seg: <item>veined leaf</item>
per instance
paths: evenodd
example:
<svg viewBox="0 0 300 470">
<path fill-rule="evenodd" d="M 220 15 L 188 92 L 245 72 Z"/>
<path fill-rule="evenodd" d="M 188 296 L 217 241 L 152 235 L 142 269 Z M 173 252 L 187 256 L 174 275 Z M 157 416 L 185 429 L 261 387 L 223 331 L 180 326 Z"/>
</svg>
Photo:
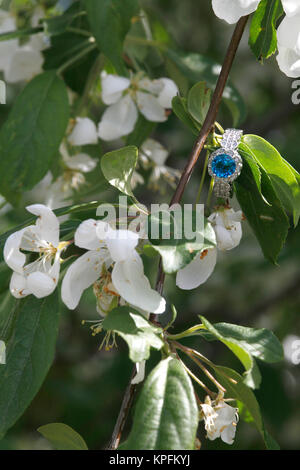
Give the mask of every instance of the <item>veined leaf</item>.
<svg viewBox="0 0 300 470">
<path fill-rule="evenodd" d="M 268 58 L 277 51 L 277 39 L 276 28 L 278 20 L 284 13 L 281 2 L 281 0 L 263 0 L 259 3 L 258 7 L 253 16 L 250 28 L 249 44 L 257 59 L 261 61 L 265 58 Z"/>
<path fill-rule="evenodd" d="M 283 349 L 281 344 L 274 334 L 270 331 L 266 329 L 249 328 L 238 325 L 223 323 L 218 323 L 213 325 L 205 318 L 201 316 L 201 320 L 211 335 L 205 335 L 206 339 L 217 339 L 227 346 L 238 358 L 242 363 L 246 370 L 244 382 L 252 388 L 258 388 L 261 380 L 260 374 L 254 358 L 270 363 L 275 363 L 283 360 Z"/>
<path fill-rule="evenodd" d="M 283 209 L 282 205 L 275 192 L 269 177 L 262 168 L 260 169 L 261 177 L 261 190 L 257 185 L 257 168 L 244 159 L 244 163 L 242 173 L 236 181 L 234 185 L 238 201 L 261 247 L 265 257 L 272 262 L 275 263 L 287 237 L 289 226 L 289 221 Z"/>
<path fill-rule="evenodd" d="M 44 177 L 52 163 L 54 158 L 59 158 L 58 149 L 67 127 L 69 118 L 69 108 L 67 92 L 65 85 L 57 76 L 55 72 L 49 71 L 37 76 L 28 84 L 17 98 L 9 115 L 0 132 L 0 190 L 7 200 L 14 202 L 15 193 L 30 189 Z"/>
<path fill-rule="evenodd" d="M 51 424 L 43 425 L 36 430 L 41 434 L 52 444 L 55 449 L 60 450 L 89 450 L 83 438 L 74 430 L 69 426 L 65 424 L 61 423 L 49 423 Z"/>
<path fill-rule="evenodd" d="M 24 412 L 40 388 L 53 361 L 59 321 L 59 309 L 57 292 L 43 299 L 37 299 L 32 295 L 17 303 L 13 328 L 10 332 L 10 337 L 7 342 L 7 356 L 6 365 L 0 368 L 0 436 L 3 436 Z"/>
<path fill-rule="evenodd" d="M 139 5 L 138 0 L 101 0 L 101 6 L 98 0 L 85 0 L 85 4 L 91 28 L 100 49 L 113 64 L 118 74 L 123 75 L 127 75 L 127 71 L 122 58 L 123 46 L 123 41 L 131 26 L 131 20 L 133 16 L 138 14 L 139 10 Z"/>
<path fill-rule="evenodd" d="M 271 181 L 277 196 L 280 200 L 285 210 L 293 215 L 295 227 L 299 221 L 300 211 L 300 186 L 299 181 L 300 175 L 284 160 L 275 147 L 261 137 L 253 135 L 244 135 L 243 142 L 240 147 L 250 155 L 267 174 Z"/>
<path fill-rule="evenodd" d="M 110 184 L 126 195 L 134 197 L 131 187 L 131 180 L 138 158 L 138 149 L 134 146 L 128 146 L 105 154 L 101 159 L 101 169 L 104 176 Z"/>
<path fill-rule="evenodd" d="M 187 109 L 187 100 L 184 98 L 179 96 L 175 96 L 172 100 L 172 108 L 176 116 L 196 135 L 198 135 L 200 127 L 198 123 L 196 122 L 195 121 L 189 113 Z"/>
<path fill-rule="evenodd" d="M 190 90 L 188 94 L 187 101 L 187 107 L 189 112 L 196 121 L 202 125 L 205 119 L 210 105 L 211 95 L 211 90 L 206 87 L 206 82 L 199 82 L 193 86 Z"/>
<path fill-rule="evenodd" d="M 160 362 L 150 374 L 144 385 L 136 406 L 133 425 L 131 432 L 128 439 L 120 448 L 120 450 L 190 450 L 194 449 L 196 434 L 198 423 L 198 409 L 192 384 L 190 379 L 181 363 L 175 358 L 169 357 Z"/>
</svg>

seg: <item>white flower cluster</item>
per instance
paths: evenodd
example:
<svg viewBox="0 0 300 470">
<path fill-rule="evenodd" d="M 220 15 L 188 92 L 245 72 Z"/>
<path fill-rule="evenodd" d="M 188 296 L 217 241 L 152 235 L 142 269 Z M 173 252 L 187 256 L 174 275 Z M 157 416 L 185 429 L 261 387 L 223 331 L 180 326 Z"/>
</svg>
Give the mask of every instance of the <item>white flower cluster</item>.
<svg viewBox="0 0 300 470">
<path fill-rule="evenodd" d="M 18 38 L 0 42 L 0 70 L 3 71 L 5 81 L 9 83 L 15 83 L 29 80 L 41 72 L 44 59 L 41 51 L 45 48 L 45 45 L 43 33 L 39 33 L 32 36 L 29 41 L 21 45 Z M 17 29 L 16 20 L 14 16 L 11 13 L 4 10 L 0 10 L 0 33 L 4 33 L 11 32 Z M 31 26 L 37 26 L 39 19 L 44 16 L 42 10 L 38 9 L 31 18 Z"/>
<path fill-rule="evenodd" d="M 72 133 L 69 138 L 70 143 L 74 145 L 80 145 L 97 143 L 99 138 L 105 141 L 110 141 L 118 139 L 129 134 L 134 130 L 138 117 L 138 110 L 148 120 L 154 122 L 163 122 L 167 120 L 168 116 L 167 110 L 172 107 L 172 99 L 178 93 L 178 89 L 174 82 L 168 78 L 163 78 L 151 80 L 142 73 L 139 73 L 129 78 L 108 74 L 104 70 L 101 74 L 102 101 L 108 106 L 104 112 L 97 128 L 93 121 L 81 118 L 77 118 L 77 122 Z"/>
<path fill-rule="evenodd" d="M 98 127 L 98 134 L 101 139 L 107 141 L 111 141 L 130 134 L 134 129 L 138 116 L 138 111 L 148 120 L 154 122 L 163 122 L 167 120 L 168 115 L 166 111 L 172 107 L 172 99 L 178 92 L 177 86 L 170 78 L 163 78 L 152 80 L 142 74 L 139 73 L 129 78 L 113 75 L 102 72 L 101 78 L 102 86 L 102 100 L 108 106 L 103 115 Z"/>
<path fill-rule="evenodd" d="M 209 398 L 210 397 L 206 397 L 205 403 L 201 405 L 201 418 L 204 419 L 206 433 L 209 440 L 215 440 L 216 438 L 220 438 L 226 443 L 230 445 L 233 444 L 236 431 L 236 427 L 238 422 L 238 417 L 237 408 L 233 408 L 222 400 L 217 401 L 213 404 Z"/>
<path fill-rule="evenodd" d="M 299 0 L 281 0 L 286 15 L 277 30 L 278 50 L 277 60 L 280 70 L 289 77 L 294 78 L 300 77 L 300 4 Z M 235 23 L 243 16 L 250 14 L 256 10 L 261 0 L 212 0 L 212 4 L 215 14 L 220 18 L 231 24 Z"/>
<path fill-rule="evenodd" d="M 116 298 L 137 308 L 143 312 L 160 314 L 165 311 L 165 300 L 155 291 L 151 287 L 148 279 L 144 273 L 143 262 L 136 249 L 139 239 L 138 235 L 128 230 L 115 230 L 107 223 L 90 219 L 81 223 L 75 233 L 75 246 L 88 250 L 74 262 L 69 267 L 63 279 L 62 286 L 62 301 L 71 309 L 76 308 L 84 290 L 93 285 L 97 301 L 97 310 L 103 316 L 108 312 L 111 302 Z M 53 211 L 44 205 L 37 204 L 26 207 L 28 211 L 38 217 L 37 222 L 10 235 L 7 240 L 4 247 L 4 260 L 13 271 L 9 289 L 15 298 L 23 298 L 31 294 L 38 298 L 42 298 L 51 294 L 56 288 L 59 278 L 60 268 L 62 260 L 61 255 L 70 243 L 65 241 L 59 242 L 59 222 Z M 35 252 L 36 259 L 29 262 L 28 257 Z"/>
<path fill-rule="evenodd" d="M 188 290 L 193 289 L 206 282 L 212 273 L 215 267 L 217 259 L 217 251 L 228 251 L 238 246 L 241 240 L 242 234 L 241 222 L 243 217 L 242 211 L 235 212 L 232 208 L 220 207 L 217 211 L 212 213 L 208 219 L 211 223 L 214 229 L 216 237 L 217 247 L 205 250 L 197 254 L 191 262 L 177 273 L 176 282 L 177 286 L 183 289 Z"/>
</svg>

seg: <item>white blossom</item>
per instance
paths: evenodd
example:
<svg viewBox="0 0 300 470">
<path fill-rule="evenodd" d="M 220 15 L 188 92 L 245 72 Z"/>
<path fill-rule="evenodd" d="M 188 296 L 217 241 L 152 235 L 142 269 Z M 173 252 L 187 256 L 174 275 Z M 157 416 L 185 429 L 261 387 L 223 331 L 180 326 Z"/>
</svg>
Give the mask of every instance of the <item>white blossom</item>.
<svg viewBox="0 0 300 470">
<path fill-rule="evenodd" d="M 241 211 L 236 212 L 231 208 L 222 208 L 217 211 L 212 213 L 208 219 L 211 222 L 216 234 L 217 248 L 222 251 L 230 250 L 238 246 L 241 240 L 242 235 L 242 231 L 241 222 L 243 218 L 243 215 Z"/>
<path fill-rule="evenodd" d="M 95 144 L 98 142 L 98 138 L 97 129 L 95 123 L 90 119 L 86 117 L 85 118 L 77 117 L 75 125 L 71 133 L 68 138 L 71 145 L 78 146 L 86 145 L 91 144 Z"/>
<path fill-rule="evenodd" d="M 43 34 L 41 33 L 32 36 L 29 41 L 21 45 L 17 39 L 14 39 L 0 42 L 0 68 L 3 72 L 5 81 L 9 83 L 15 83 L 22 81 L 29 80 L 42 71 L 42 67 L 44 59 L 41 52 L 45 47 L 45 43 L 43 39 Z M 16 30 L 16 20 L 12 14 L 3 10 L 0 10 L 0 33 L 3 33 Z M 36 21 L 35 18 L 32 19 L 35 25 Z"/>
<path fill-rule="evenodd" d="M 207 439 L 214 440 L 220 437 L 222 441 L 230 445 L 232 445 L 234 441 L 238 419 L 237 408 L 232 407 L 223 400 L 217 401 L 219 402 L 213 405 L 209 402 L 211 401 L 206 399 L 207 403 L 201 405 L 201 409 L 203 417 L 205 424 L 205 429 L 207 433 Z"/>
<path fill-rule="evenodd" d="M 280 70 L 289 77 L 294 78 L 300 77 L 300 13 L 297 9 L 297 13 L 293 16 L 286 16 L 277 29 L 278 51 L 277 60 Z"/>
<path fill-rule="evenodd" d="M 181 172 L 168 166 L 165 163 L 169 155 L 168 150 L 157 141 L 149 137 L 142 145 L 139 152 L 139 157 L 142 164 L 146 169 L 153 168 L 149 180 L 149 184 L 156 189 L 160 189 L 159 180 L 162 178 L 169 184 L 173 187 L 176 185 L 176 181 L 180 178 L 180 173 Z"/>
<path fill-rule="evenodd" d="M 147 120 L 155 122 L 163 122 L 167 120 L 166 109 L 171 108 L 172 98 L 177 94 L 178 90 L 174 82 L 167 78 L 151 80 L 141 74 L 137 74 L 130 79 L 125 77 L 120 77 L 103 72 L 101 76 L 102 90 L 102 101 L 109 106 L 104 112 L 98 127 L 98 134 L 101 139 L 107 141 L 114 140 L 131 133 L 135 126 L 138 116 L 138 110 L 142 113 Z"/>
<path fill-rule="evenodd" d="M 31 225 L 11 234 L 6 241 L 4 248 L 4 259 L 7 264 L 13 271 L 13 273 L 10 284 L 10 290 L 13 296 L 17 298 L 22 298 L 30 294 L 40 298 L 50 295 L 54 290 L 57 284 L 60 270 L 61 254 L 68 244 L 68 242 L 59 242 L 59 222 L 52 210 L 45 206 L 40 204 L 36 204 L 27 207 L 27 211 L 39 217 L 34 225 Z M 34 253 L 38 256 L 36 260 L 26 264 L 27 260 L 25 252 Z"/>
<path fill-rule="evenodd" d="M 26 200 L 31 201 L 39 201 L 51 209 L 55 209 L 63 207 L 71 203 L 74 190 L 78 190 L 85 182 L 85 174 L 92 171 L 96 166 L 96 160 L 84 153 L 80 153 L 73 156 L 70 156 L 65 145 L 61 143 L 60 152 L 62 156 L 64 168 L 63 173 L 54 180 L 52 173 L 48 171 L 44 178 L 31 190 L 26 192 L 25 195 Z M 60 218 L 61 222 L 64 219 Z"/>
<path fill-rule="evenodd" d="M 198 253 L 192 261 L 186 266 L 177 272 L 176 283 L 179 288 L 187 290 L 193 289 L 206 282 L 214 270 L 217 259 L 217 250 L 224 251 L 230 250 L 239 245 L 242 235 L 241 221 L 243 216 L 241 211 L 236 212 L 230 208 L 219 208 L 219 210 L 211 214 L 208 220 L 210 221 L 214 229 L 216 237 L 216 248 L 210 248 Z"/>
<path fill-rule="evenodd" d="M 224 20 L 230 24 L 234 24 L 243 16 L 245 16 L 255 11 L 260 3 L 260 0 L 212 0 L 212 5 L 214 12 L 219 18 Z"/>
<path fill-rule="evenodd" d="M 6 362 L 6 346 L 4 341 L 0 340 L 0 364 L 5 364 Z"/>
<path fill-rule="evenodd" d="M 143 262 L 136 250 L 138 242 L 138 234 L 127 230 L 114 230 L 105 222 L 88 219 L 80 224 L 75 233 L 75 246 L 89 250 L 74 262 L 67 271 L 62 284 L 62 300 L 71 309 L 76 308 L 84 290 L 93 285 L 102 301 L 102 293 L 110 295 L 111 299 L 115 296 L 120 297 L 125 300 L 128 304 L 152 313 L 163 313 L 165 309 L 165 300 L 155 291 L 151 287 L 148 279 L 144 273 Z M 99 314 L 104 312 L 101 304 L 100 304 Z M 112 272 L 107 271 L 112 265 Z M 97 304 L 99 308 L 99 298 Z"/>
</svg>

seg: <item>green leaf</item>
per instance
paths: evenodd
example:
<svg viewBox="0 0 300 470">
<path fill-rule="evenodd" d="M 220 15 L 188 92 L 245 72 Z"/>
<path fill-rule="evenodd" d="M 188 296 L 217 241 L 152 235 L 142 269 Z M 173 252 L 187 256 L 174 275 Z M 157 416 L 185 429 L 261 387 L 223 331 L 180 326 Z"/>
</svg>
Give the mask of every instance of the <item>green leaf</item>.
<svg viewBox="0 0 300 470">
<path fill-rule="evenodd" d="M 151 246 L 160 254 L 162 258 L 163 268 L 165 272 L 170 274 L 178 271 L 191 262 L 198 253 L 206 249 L 213 248 L 216 244 L 215 232 L 212 226 L 205 217 L 202 218 L 203 222 L 203 226 L 197 227 L 195 223 L 196 219 L 196 211 L 192 209 L 189 215 L 187 204 L 184 209 L 185 211 L 184 216 L 177 218 L 176 211 L 161 211 L 156 213 L 152 213 L 148 218 L 148 237 L 152 244 Z M 190 239 L 186 238 L 184 230 L 185 226 L 183 224 L 185 220 L 190 220 L 193 224 L 194 236 Z"/>
<path fill-rule="evenodd" d="M 172 100 L 172 108 L 176 116 L 196 135 L 198 135 L 200 127 L 198 123 L 194 121 L 194 120 L 187 110 L 187 100 L 184 98 L 179 96 L 175 96 Z"/>
<path fill-rule="evenodd" d="M 261 382 L 261 376 L 259 370 L 255 361 L 252 356 L 246 348 L 232 337 L 224 336 L 211 324 L 203 317 L 201 316 L 201 320 L 210 333 L 212 333 L 215 337 L 217 339 L 227 346 L 236 356 L 240 360 L 243 365 L 245 369 L 244 377 L 244 381 L 249 387 L 254 388 L 258 388 Z"/>
<path fill-rule="evenodd" d="M 128 439 L 122 446 L 122 450 L 190 450 L 194 449 L 196 434 L 198 423 L 198 409 L 192 384 L 190 379 L 181 363 L 175 358 L 169 357 L 160 362 L 150 374 L 144 385 L 136 406 L 133 425 L 131 432 Z"/>
<path fill-rule="evenodd" d="M 113 186 L 126 195 L 134 197 L 131 187 L 131 180 L 138 158 L 138 149 L 134 146 L 128 146 L 105 154 L 101 159 L 101 169 L 106 180 Z"/>
<path fill-rule="evenodd" d="M 189 112 L 196 121 L 202 125 L 205 119 L 210 105 L 211 95 L 211 90 L 206 87 L 206 82 L 199 82 L 193 86 L 190 90 L 188 94 L 187 101 L 187 107 Z"/>
<path fill-rule="evenodd" d="M 275 263 L 287 237 L 289 226 L 289 221 L 284 211 L 280 201 L 277 197 L 270 179 L 263 169 L 260 170 L 261 176 L 261 188 L 258 187 L 257 171 L 257 167 L 244 159 L 242 172 L 234 185 L 238 201 L 262 249 L 264 256 L 273 263 Z"/>
<path fill-rule="evenodd" d="M 79 14 L 81 10 L 81 2 L 77 1 L 68 8 L 62 15 L 58 15 L 50 18 L 43 19 L 43 23 L 45 27 L 45 32 L 50 36 L 60 35 L 60 34 L 64 33 L 67 28 L 73 20 L 75 16 Z"/>
<path fill-rule="evenodd" d="M 293 214 L 294 224 L 296 226 L 299 220 L 300 212 L 300 185 L 299 180 L 300 176 L 282 157 L 275 147 L 261 137 L 253 135 L 245 135 L 241 144 L 241 148 L 251 155 L 258 164 L 268 175 L 271 181 L 276 194 L 286 211 Z"/>
<path fill-rule="evenodd" d="M 0 166 L 0 190 L 7 200 L 12 200 L 17 192 L 29 190 L 45 176 L 54 158 L 59 158 L 58 149 L 67 127 L 69 118 L 69 107 L 66 87 L 62 81 L 56 76 L 55 72 L 46 72 L 34 78 L 24 89 L 18 97 L 9 115 L 0 132 L 0 151 L 1 155 Z"/>
<path fill-rule="evenodd" d="M 52 445 L 55 449 L 60 450 L 89 450 L 83 438 L 74 430 L 69 426 L 65 424 L 61 423 L 49 423 L 51 424 L 43 425 L 36 430 L 45 437 Z"/>
<path fill-rule="evenodd" d="M 140 362 L 146 360 L 150 357 L 150 348 L 152 347 L 157 350 L 160 350 L 163 346 L 163 342 L 160 337 L 162 330 L 149 323 L 142 315 L 133 309 L 125 306 L 123 307 L 119 307 L 109 312 L 103 321 L 102 326 L 104 330 L 117 332 L 127 343 L 129 348 L 129 357 L 134 362 Z"/>
<path fill-rule="evenodd" d="M 210 324 L 205 318 L 201 316 L 201 320 L 212 336 L 205 339 L 217 339 L 227 346 L 238 358 L 244 366 L 246 371 L 244 381 L 252 388 L 258 388 L 261 380 L 260 374 L 256 364 L 253 359 L 254 357 L 262 361 L 269 363 L 275 363 L 283 360 L 283 349 L 281 344 L 274 334 L 270 331 L 265 329 L 250 328 L 232 324 L 224 323 Z"/>
<path fill-rule="evenodd" d="M 207 87 L 214 89 L 221 70 L 221 66 L 208 57 L 195 53 L 188 53 L 176 52 L 168 48 L 167 50 L 163 51 L 168 59 L 173 63 L 173 69 L 177 68 L 179 72 L 180 72 L 189 80 L 190 84 L 195 84 L 200 80 L 206 82 Z M 246 115 L 246 107 L 243 98 L 229 79 L 225 88 L 223 95 L 223 101 L 229 109 L 233 117 L 233 125 L 236 126 L 244 120 Z"/>
<path fill-rule="evenodd" d="M 46 376 L 54 358 L 55 346 L 58 331 L 59 315 L 59 306 L 57 292 L 48 297 L 41 299 L 30 296 L 17 303 L 13 328 L 7 344 L 7 358 L 6 365 L 0 368 L 0 436 L 3 436 L 24 412 L 40 388 Z"/>
<path fill-rule="evenodd" d="M 267 449 L 272 450 L 278 449 L 278 445 L 269 435 L 266 431 L 263 422 L 259 405 L 253 392 L 244 384 L 243 379 L 239 374 L 230 368 L 218 366 L 214 366 L 218 381 L 226 388 L 227 394 L 226 392 L 227 397 L 235 399 L 243 404 L 247 413 L 247 422 L 252 422 L 264 440 Z M 236 383 L 232 383 L 233 379 Z"/>
<path fill-rule="evenodd" d="M 265 58 L 268 58 L 277 51 L 277 37 L 276 30 L 277 22 L 284 12 L 282 7 L 281 0 L 263 0 L 259 3 L 258 7 L 253 16 L 250 28 L 249 44 L 257 59 L 261 61 Z"/>
<path fill-rule="evenodd" d="M 138 14 L 139 10 L 139 5 L 138 0 L 102 0 L 99 6 L 99 0 L 85 0 L 85 4 L 91 28 L 100 49 L 112 63 L 119 75 L 127 75 L 127 71 L 122 58 L 123 46 L 124 39 L 130 28 L 131 24 L 131 20 L 133 16 Z"/>
</svg>

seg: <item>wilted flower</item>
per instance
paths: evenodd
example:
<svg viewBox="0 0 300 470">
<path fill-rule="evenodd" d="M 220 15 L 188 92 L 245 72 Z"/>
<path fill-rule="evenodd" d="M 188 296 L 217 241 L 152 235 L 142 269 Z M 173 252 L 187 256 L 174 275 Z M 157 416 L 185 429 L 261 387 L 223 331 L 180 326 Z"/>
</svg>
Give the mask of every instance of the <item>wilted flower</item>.
<svg viewBox="0 0 300 470">
<path fill-rule="evenodd" d="M 236 431 L 236 427 L 238 422 L 238 409 L 230 406 L 223 400 L 219 400 L 218 402 L 212 403 L 208 397 L 206 397 L 206 403 L 201 405 L 201 410 L 202 414 L 205 424 L 205 429 L 207 433 L 207 439 L 214 440 L 220 437 L 226 443 L 230 445 L 233 444 Z"/>
<path fill-rule="evenodd" d="M 105 314 L 103 307 L 103 297 L 99 300 L 99 296 L 104 294 L 108 295 L 105 302 L 105 306 L 115 297 L 121 297 L 129 304 L 148 312 L 157 313 L 163 313 L 165 309 L 165 300 L 155 291 L 151 287 L 148 279 L 144 274 L 143 262 L 135 249 L 138 243 L 138 235 L 128 230 L 114 230 L 105 222 L 89 219 L 80 224 L 75 233 L 75 245 L 90 250 L 78 258 L 69 268 L 63 280 L 62 287 L 62 300 L 71 309 L 76 308 L 84 290 L 93 285 L 96 292 L 98 312 Z M 111 275 L 107 270 L 113 265 Z"/>
<path fill-rule="evenodd" d="M 102 75 L 102 99 L 105 104 L 109 106 L 104 112 L 98 128 L 98 134 L 101 139 L 109 141 L 114 140 L 131 133 L 135 126 L 138 116 L 138 110 L 142 113 L 147 120 L 155 122 L 163 122 L 167 120 L 166 109 L 171 108 L 172 98 L 177 94 L 178 90 L 174 82 L 168 78 L 164 78 L 151 80 L 142 74 L 138 74 L 129 79 L 129 78 L 108 74 L 104 72 Z"/>
<path fill-rule="evenodd" d="M 10 290 L 13 296 L 17 298 L 23 298 L 30 294 L 40 298 L 50 295 L 55 289 L 58 282 L 62 251 L 68 246 L 68 242 L 59 242 L 59 223 L 57 218 L 53 212 L 46 206 L 39 204 L 27 206 L 27 210 L 38 217 L 35 225 L 31 225 L 11 234 L 6 241 L 4 248 L 4 259 L 7 264 L 13 271 L 13 273 L 10 284 Z M 26 264 L 27 258 L 25 252 L 38 254 L 38 258 L 34 261 Z"/>
</svg>

